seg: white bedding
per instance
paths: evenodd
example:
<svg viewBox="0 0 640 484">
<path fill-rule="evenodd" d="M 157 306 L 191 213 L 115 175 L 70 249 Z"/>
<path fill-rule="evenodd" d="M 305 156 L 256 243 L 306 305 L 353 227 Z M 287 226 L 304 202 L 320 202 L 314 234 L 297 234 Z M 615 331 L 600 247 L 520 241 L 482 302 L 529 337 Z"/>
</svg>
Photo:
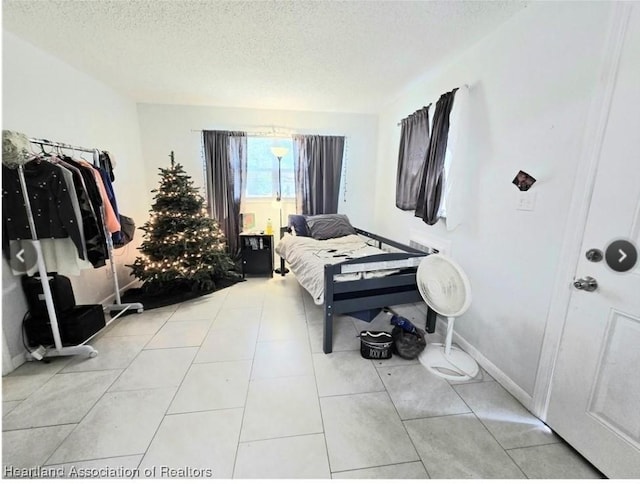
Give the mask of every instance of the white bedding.
<svg viewBox="0 0 640 484">
<path fill-rule="evenodd" d="M 383 253 L 384 251 L 366 244 L 362 238 L 357 235 L 348 235 L 343 237 L 324 240 L 317 240 L 310 237 L 298 237 L 285 234 L 276 248 L 276 253 L 287 261 L 291 270 L 295 275 L 300 284 L 306 289 L 313 298 L 316 304 L 321 305 L 324 301 L 324 265 L 342 262 L 346 260 Z M 382 277 L 398 271 L 392 270 L 377 270 L 366 272 L 360 272 L 336 275 L 334 280 L 357 280 L 363 278 Z"/>
</svg>

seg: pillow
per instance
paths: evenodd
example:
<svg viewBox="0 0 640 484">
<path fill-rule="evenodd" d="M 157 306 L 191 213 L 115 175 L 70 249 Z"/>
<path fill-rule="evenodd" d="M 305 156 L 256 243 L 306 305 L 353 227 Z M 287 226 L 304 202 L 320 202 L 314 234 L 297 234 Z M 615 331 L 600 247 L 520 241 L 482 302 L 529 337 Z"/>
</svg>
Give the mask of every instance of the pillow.
<svg viewBox="0 0 640 484">
<path fill-rule="evenodd" d="M 293 228 L 295 235 L 305 237 L 310 237 L 309 229 L 306 222 L 306 216 L 302 215 L 294 215 L 288 215 L 288 226 Z"/>
<path fill-rule="evenodd" d="M 322 215 L 307 216 L 306 219 L 307 226 L 309 227 L 310 236 L 318 240 L 322 240 L 350 235 L 357 233 L 351 225 L 346 215 L 340 214 L 324 214 Z"/>
</svg>

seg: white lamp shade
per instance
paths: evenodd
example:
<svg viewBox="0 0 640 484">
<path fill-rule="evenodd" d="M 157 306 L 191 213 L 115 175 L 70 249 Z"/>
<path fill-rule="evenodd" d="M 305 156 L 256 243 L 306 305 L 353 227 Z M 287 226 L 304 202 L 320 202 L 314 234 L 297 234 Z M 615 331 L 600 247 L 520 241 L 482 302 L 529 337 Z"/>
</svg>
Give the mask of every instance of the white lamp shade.
<svg viewBox="0 0 640 484">
<path fill-rule="evenodd" d="M 272 148 L 271 146 L 271 151 L 274 156 L 278 158 L 281 158 L 285 156 L 289 152 L 288 148 L 284 147 L 277 146 L 273 146 Z"/>
</svg>

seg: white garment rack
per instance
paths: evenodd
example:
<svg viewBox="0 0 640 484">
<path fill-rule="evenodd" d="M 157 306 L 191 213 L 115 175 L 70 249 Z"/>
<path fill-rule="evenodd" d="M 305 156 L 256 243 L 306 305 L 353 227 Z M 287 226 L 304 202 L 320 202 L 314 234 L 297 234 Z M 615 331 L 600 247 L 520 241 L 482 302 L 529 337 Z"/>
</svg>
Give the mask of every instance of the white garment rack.
<svg viewBox="0 0 640 484">
<path fill-rule="evenodd" d="M 79 345 L 63 347 L 58 322 L 40 241 L 38 238 L 25 180 L 23 165 L 18 165 L 18 173 L 34 248 L 37 256 L 37 266 L 42 286 L 54 341 L 54 348 L 47 348 L 44 356 L 50 357 L 76 355 L 80 354 L 92 357 L 97 356 L 98 352 L 92 346 L 85 344 L 97 334 L 95 334 Z M 109 232 L 104 223 L 104 208 L 103 211 L 103 223 L 111 268 L 113 275 L 116 304 L 105 306 L 104 311 L 118 311 L 116 315 L 107 322 L 106 327 L 128 310 L 143 311 L 143 305 L 139 303 L 132 303 L 122 304 L 113 251 L 113 243 Z M 42 146 L 48 146 L 82 152 L 93 153 L 94 166 L 99 166 L 99 150 L 86 148 L 40 139 L 30 138 L 29 142 Z M 33 356 L 28 353 L 27 358 Z"/>
</svg>

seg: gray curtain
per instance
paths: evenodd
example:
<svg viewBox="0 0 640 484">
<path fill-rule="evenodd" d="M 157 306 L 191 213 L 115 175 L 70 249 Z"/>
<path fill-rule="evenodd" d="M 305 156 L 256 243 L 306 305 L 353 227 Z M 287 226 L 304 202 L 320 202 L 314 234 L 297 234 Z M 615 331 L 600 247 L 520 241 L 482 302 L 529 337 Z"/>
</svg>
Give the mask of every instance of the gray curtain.
<svg viewBox="0 0 640 484">
<path fill-rule="evenodd" d="M 398 166 L 396 186 L 396 206 L 403 210 L 415 210 L 429 142 L 429 105 L 417 111 L 401 121 L 401 133 L 398 158 Z"/>
<path fill-rule="evenodd" d="M 433 120 L 432 131 L 423 171 L 415 212 L 415 216 L 420 218 L 429 225 L 435 224 L 438 219 L 437 215 L 441 200 L 443 188 L 443 179 L 444 163 L 448 138 L 450 112 L 453 106 L 456 89 L 453 91 L 443 94 L 437 102 Z"/>
<path fill-rule="evenodd" d="M 203 137 L 207 179 L 207 190 L 208 202 L 211 216 L 218 221 L 227 239 L 228 251 L 232 258 L 238 259 L 240 255 L 240 246 L 239 235 L 241 231 L 240 214 L 240 203 L 246 184 L 247 158 L 247 142 L 246 133 L 242 132 L 220 131 L 203 131 Z"/>
<path fill-rule="evenodd" d="M 293 135 L 296 200 L 296 206 L 298 213 L 308 215 L 337 213 L 345 138 L 341 136 Z"/>
</svg>

